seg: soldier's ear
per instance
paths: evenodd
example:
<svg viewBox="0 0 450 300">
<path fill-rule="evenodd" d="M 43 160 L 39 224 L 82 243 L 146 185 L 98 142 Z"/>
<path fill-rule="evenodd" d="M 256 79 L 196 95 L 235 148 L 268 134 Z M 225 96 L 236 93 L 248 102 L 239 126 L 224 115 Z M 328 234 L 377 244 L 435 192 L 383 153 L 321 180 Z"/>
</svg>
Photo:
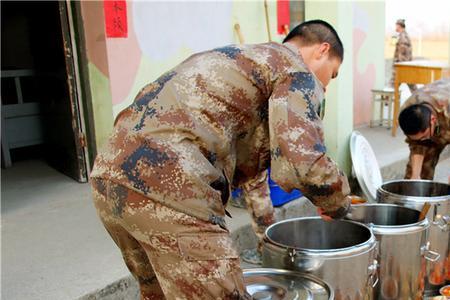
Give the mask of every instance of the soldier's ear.
<svg viewBox="0 0 450 300">
<path fill-rule="evenodd" d="M 317 59 L 321 59 L 323 56 L 327 56 L 329 53 L 331 47 L 329 43 L 325 42 L 322 43 L 318 45 L 320 46 L 317 47 L 316 56 Z"/>
<path fill-rule="evenodd" d="M 430 120 L 433 124 L 437 124 L 437 117 L 433 114 L 431 114 L 431 116 Z"/>
</svg>

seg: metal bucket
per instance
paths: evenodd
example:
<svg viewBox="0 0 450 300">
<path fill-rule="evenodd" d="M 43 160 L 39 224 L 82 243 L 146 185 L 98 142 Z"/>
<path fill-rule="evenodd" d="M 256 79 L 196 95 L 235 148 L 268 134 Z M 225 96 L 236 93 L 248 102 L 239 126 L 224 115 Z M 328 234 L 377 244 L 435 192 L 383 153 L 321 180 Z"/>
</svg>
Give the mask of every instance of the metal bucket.
<svg viewBox="0 0 450 300">
<path fill-rule="evenodd" d="M 431 181 L 421 180 L 397 180 L 384 183 L 377 191 L 377 200 L 380 202 L 396 204 L 417 210 L 421 210 L 425 202 L 429 202 L 431 206 L 428 212 L 427 218 L 430 224 L 429 235 L 428 239 L 433 248 L 433 250 L 440 254 L 440 258 L 435 262 L 427 261 L 426 266 L 425 291 L 425 295 L 437 295 L 440 287 L 450 280 L 450 260 L 449 253 L 450 231 L 450 185 Z"/>
<path fill-rule="evenodd" d="M 433 261 L 439 258 L 438 254 L 429 250 L 429 244 L 427 238 L 429 223 L 427 219 L 419 221 L 419 211 L 397 205 L 389 204 L 362 204 L 352 206 L 352 210 L 346 217 L 346 219 L 366 224 L 371 228 L 377 239 L 378 243 L 378 250 L 379 276 L 380 283 L 375 290 L 375 299 L 389 300 L 402 299 L 421 299 L 424 293 L 425 273 L 425 259 Z"/>
<path fill-rule="evenodd" d="M 335 295 L 335 299 L 346 299 L 350 300 L 363 299 L 373 299 L 373 287 L 378 281 L 376 269 L 376 240 L 370 229 L 365 225 L 350 221 L 324 221 L 319 217 L 309 217 L 285 220 L 272 225 L 266 229 L 263 247 L 263 266 L 305 272 L 315 275 L 329 283 L 333 288 Z"/>
<path fill-rule="evenodd" d="M 305 274 L 288 270 L 265 268 L 257 268 L 243 270 L 244 283 L 248 292 L 254 300 L 334 300 L 334 294 L 331 286 L 322 280 L 310 274 Z"/>
</svg>

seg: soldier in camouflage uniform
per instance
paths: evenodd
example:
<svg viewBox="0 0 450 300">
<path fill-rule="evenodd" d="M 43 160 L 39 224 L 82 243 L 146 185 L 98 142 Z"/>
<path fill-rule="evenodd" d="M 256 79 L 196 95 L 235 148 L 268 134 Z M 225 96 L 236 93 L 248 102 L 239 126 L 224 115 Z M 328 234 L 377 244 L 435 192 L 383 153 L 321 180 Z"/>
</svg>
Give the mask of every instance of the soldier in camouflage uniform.
<svg viewBox="0 0 450 300">
<path fill-rule="evenodd" d="M 97 156 L 91 176 L 94 189 L 94 202 L 101 220 L 121 251 L 129 269 L 139 282 L 142 299 L 157 299 L 163 295 L 168 299 L 243 299 L 248 297 L 245 291 L 239 260 L 225 223 L 226 207 L 231 188 L 240 186 L 263 172 L 270 163 L 274 181 L 287 191 L 297 188 L 321 209 L 323 216 L 338 218 L 346 214 L 350 204 L 348 180 L 326 153 L 323 137 L 322 123 L 318 113 L 325 88 L 331 79 L 336 77 L 343 58 L 343 46 L 336 32 L 328 23 L 317 20 L 298 25 L 286 38 L 284 44 L 272 43 L 252 45 L 233 45 L 195 54 L 141 90 L 132 104 L 117 116 L 113 132 L 103 149 Z"/>
<path fill-rule="evenodd" d="M 406 170 L 405 178 L 410 179 L 433 179 L 435 167 L 439 160 L 439 157 L 444 148 L 450 143 L 450 79 L 447 78 L 436 81 L 416 91 L 405 103 L 402 108 L 399 118 L 399 122 L 400 126 L 407 137 L 406 141 L 410 149 L 410 155 L 408 164 Z"/>
<path fill-rule="evenodd" d="M 395 74 L 395 63 L 407 61 L 412 61 L 412 46 L 411 41 L 407 32 L 405 28 L 405 19 L 399 19 L 396 23 L 396 31 L 398 34 L 398 36 L 393 59 L 392 71 L 391 86 L 394 86 Z M 410 91 L 413 92 L 417 89 L 415 84 L 408 84 Z"/>
</svg>

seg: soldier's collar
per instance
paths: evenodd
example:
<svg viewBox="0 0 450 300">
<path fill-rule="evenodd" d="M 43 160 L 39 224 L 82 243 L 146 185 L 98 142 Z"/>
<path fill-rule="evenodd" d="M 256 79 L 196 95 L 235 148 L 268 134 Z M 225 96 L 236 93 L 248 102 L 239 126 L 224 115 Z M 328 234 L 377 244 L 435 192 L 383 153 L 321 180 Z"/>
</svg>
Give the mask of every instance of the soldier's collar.
<svg viewBox="0 0 450 300">
<path fill-rule="evenodd" d="M 435 126 L 434 131 L 434 136 L 439 136 L 440 134 L 440 126 L 438 122 Z"/>
<path fill-rule="evenodd" d="M 300 59 L 301 63 L 308 72 L 313 76 L 315 80 L 318 84 L 319 85 L 321 90 L 323 91 L 324 89 L 323 85 L 313 72 L 311 71 L 304 61 L 302 56 L 299 50 L 294 44 L 287 42 L 282 44 L 282 45 L 286 47 L 290 50 Z"/>
</svg>

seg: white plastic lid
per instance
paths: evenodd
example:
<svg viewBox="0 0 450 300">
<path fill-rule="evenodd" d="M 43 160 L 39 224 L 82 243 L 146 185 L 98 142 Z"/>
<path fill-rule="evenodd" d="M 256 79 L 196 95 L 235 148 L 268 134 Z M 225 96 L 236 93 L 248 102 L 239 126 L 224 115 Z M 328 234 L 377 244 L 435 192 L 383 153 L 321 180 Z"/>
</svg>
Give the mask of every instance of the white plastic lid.
<svg viewBox="0 0 450 300">
<path fill-rule="evenodd" d="M 379 166 L 374 153 L 367 139 L 357 131 L 353 131 L 351 136 L 350 143 L 351 156 L 353 165 L 353 170 L 360 186 L 364 194 L 367 198 L 369 202 L 375 202 L 377 189 L 381 186 L 383 182 Z"/>
</svg>

